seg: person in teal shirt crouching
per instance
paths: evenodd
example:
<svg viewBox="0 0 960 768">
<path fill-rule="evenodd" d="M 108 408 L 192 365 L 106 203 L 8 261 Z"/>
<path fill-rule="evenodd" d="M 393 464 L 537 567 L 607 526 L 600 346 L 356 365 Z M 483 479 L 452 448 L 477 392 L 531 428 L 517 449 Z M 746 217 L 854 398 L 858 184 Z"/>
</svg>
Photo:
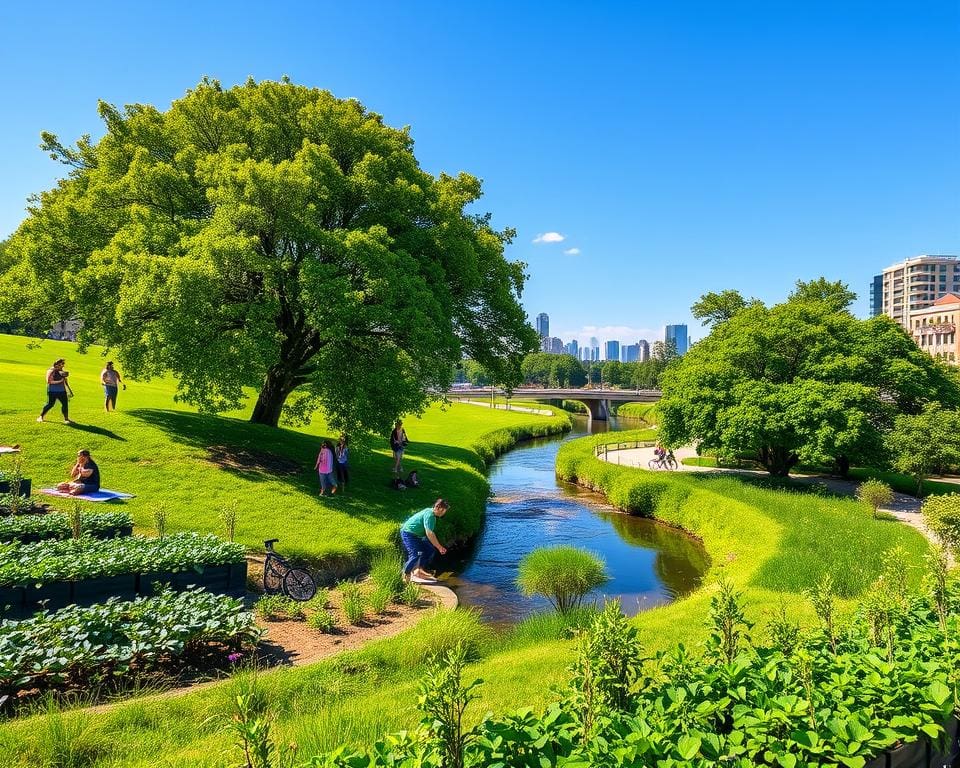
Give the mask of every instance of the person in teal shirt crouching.
<svg viewBox="0 0 960 768">
<path fill-rule="evenodd" d="M 436 518 L 444 516 L 449 508 L 449 503 L 440 497 L 431 508 L 426 508 L 413 515 L 404 522 L 400 530 L 401 539 L 408 556 L 403 569 L 404 577 L 416 583 L 435 581 L 435 576 L 425 570 L 437 552 L 445 555 L 447 550 L 439 541 L 435 533 Z"/>
</svg>

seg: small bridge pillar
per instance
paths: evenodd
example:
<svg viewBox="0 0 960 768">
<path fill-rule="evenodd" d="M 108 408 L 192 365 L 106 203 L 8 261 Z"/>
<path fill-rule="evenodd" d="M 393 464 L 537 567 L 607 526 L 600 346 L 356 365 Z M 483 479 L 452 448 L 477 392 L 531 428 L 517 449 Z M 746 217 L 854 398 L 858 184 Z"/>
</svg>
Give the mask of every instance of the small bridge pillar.
<svg viewBox="0 0 960 768">
<path fill-rule="evenodd" d="M 606 421 L 609 419 L 610 409 L 610 401 L 605 399 L 584 399 L 578 401 L 585 405 L 588 410 L 589 414 L 591 420 Z"/>
</svg>

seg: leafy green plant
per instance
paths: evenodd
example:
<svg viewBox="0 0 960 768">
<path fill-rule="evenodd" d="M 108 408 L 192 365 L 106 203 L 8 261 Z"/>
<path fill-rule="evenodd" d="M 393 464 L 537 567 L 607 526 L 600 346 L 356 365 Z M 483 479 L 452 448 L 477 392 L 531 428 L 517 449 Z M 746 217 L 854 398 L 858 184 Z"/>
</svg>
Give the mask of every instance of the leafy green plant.
<svg viewBox="0 0 960 768">
<path fill-rule="evenodd" d="M 362 623 L 366 615 L 367 603 L 359 584 L 352 582 L 341 582 L 338 586 L 341 598 L 341 608 L 349 624 L 356 625 Z"/>
<path fill-rule="evenodd" d="M 938 539 L 944 548 L 951 552 L 955 559 L 960 560 L 960 494 L 951 493 L 942 495 L 929 497 L 923 503 L 921 512 L 924 522 Z"/>
<path fill-rule="evenodd" d="M 516 582 L 522 593 L 529 596 L 536 594 L 546 597 L 557 611 L 564 612 L 578 606 L 587 593 L 608 581 L 603 560 L 595 554 L 579 548 L 568 546 L 558 546 L 549 548 L 537 548 L 522 559 L 519 565 Z"/>
<path fill-rule="evenodd" d="M 254 612 L 265 621 L 290 620 L 303 620 L 305 616 L 304 610 L 301 604 L 287 596 L 279 594 L 261 596 L 254 605 Z"/>
<path fill-rule="evenodd" d="M 325 609 L 319 609 L 310 614 L 307 620 L 307 624 L 310 628 L 318 630 L 325 633 L 330 633 L 336 625 L 335 619 L 332 613 Z"/>
<path fill-rule="evenodd" d="M 238 681 L 238 690 L 233 699 L 233 712 L 230 721 L 230 729 L 234 735 L 237 746 L 243 757 L 243 768 L 294 768 L 297 750 L 296 745 L 277 746 L 272 736 L 272 720 L 265 706 L 260 702 L 261 696 L 254 676 L 241 676 Z"/>
<path fill-rule="evenodd" d="M 66 514 L 56 512 L 42 515 L 24 515 L 5 517 L 0 517 L 0 542 L 20 542 L 27 543 L 51 539 L 80 538 L 74 535 L 73 525 L 75 521 Z M 129 534 L 133 525 L 132 519 L 127 512 L 105 512 L 106 513 L 83 514 L 80 520 L 80 534 L 96 538 L 110 538 L 124 534 Z"/>
<path fill-rule="evenodd" d="M 824 575 L 814 589 L 807 593 L 809 598 L 820 621 L 822 630 L 834 652 L 837 650 L 836 611 L 836 600 L 833 589 L 833 581 L 831 575 Z"/>
<path fill-rule="evenodd" d="M 78 500 L 74 500 L 72 504 L 68 517 L 72 538 L 78 539 L 82 536 L 83 520 L 83 504 Z"/>
<path fill-rule="evenodd" d="M 422 591 L 420 587 L 413 582 L 406 583 L 396 599 L 400 603 L 409 607 L 413 607 L 417 606 L 421 599 Z"/>
<path fill-rule="evenodd" d="M 879 510 L 883 507 L 889 506 L 893 501 L 894 497 L 892 488 L 888 485 L 880 480 L 872 478 L 865 481 L 858 486 L 856 492 L 857 498 L 871 509 L 874 518 L 879 518 Z"/>
<path fill-rule="evenodd" d="M 370 578 L 377 589 L 384 590 L 392 597 L 401 594 L 405 584 L 402 569 L 403 563 L 398 556 L 390 554 L 381 554 L 373 559 L 370 570 Z"/>
<path fill-rule="evenodd" d="M 231 542 L 235 540 L 236 526 L 239 518 L 238 503 L 238 499 L 233 499 L 230 503 L 221 508 L 220 513 L 220 520 L 224 526 L 226 538 Z"/>
<path fill-rule="evenodd" d="M 165 537 L 167 521 L 167 509 L 165 505 L 161 503 L 154 506 L 152 512 L 154 527 L 157 534 L 157 538 L 161 540 Z"/>
<path fill-rule="evenodd" d="M 711 636 L 707 646 L 716 651 L 729 663 L 733 661 L 741 650 L 744 641 L 749 635 L 752 625 L 747 619 L 743 606 L 743 594 L 735 588 L 722 572 L 717 580 L 717 592 L 710 598 L 710 615 Z"/>
<path fill-rule="evenodd" d="M 458 643 L 454 648 L 432 659 L 425 676 L 420 685 L 418 704 L 425 717 L 421 725 L 438 746 L 443 768 L 463 768 L 465 761 L 465 752 L 468 745 L 477 736 L 464 725 L 464 716 L 468 705 L 478 697 L 474 690 L 483 682 L 479 679 L 466 684 L 462 678 L 467 660 L 467 651 L 462 643 Z"/>
<path fill-rule="evenodd" d="M 324 588 L 319 588 L 312 599 L 304 603 L 304 607 L 313 611 L 319 611 L 327 608 L 329 603 L 329 590 Z"/>
</svg>

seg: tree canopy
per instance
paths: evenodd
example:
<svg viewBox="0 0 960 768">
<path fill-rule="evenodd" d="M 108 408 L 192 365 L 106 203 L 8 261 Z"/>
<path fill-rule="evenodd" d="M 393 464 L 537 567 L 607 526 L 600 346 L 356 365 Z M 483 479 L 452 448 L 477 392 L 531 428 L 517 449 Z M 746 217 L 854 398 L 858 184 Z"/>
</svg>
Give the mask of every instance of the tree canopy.
<svg viewBox="0 0 960 768">
<path fill-rule="evenodd" d="M 502 252 L 514 233 L 492 229 L 489 217 L 465 212 L 481 195 L 480 181 L 467 174 L 433 176 L 419 168 L 408 129 L 392 129 L 355 99 L 338 100 L 328 92 L 284 82 L 248 82 L 228 90 L 206 79 L 163 112 L 150 105 L 99 106 L 107 133 L 95 143 L 85 136 L 70 149 L 51 134 L 43 135 L 43 148 L 72 170 L 56 187 L 32 200 L 28 217 L 8 245 L 0 287 L 0 320 L 51 324 L 67 316 L 81 319 L 80 344 L 99 342 L 112 348 L 130 376 L 142 378 L 173 371 L 179 382 L 178 398 L 211 412 L 239 407 L 246 387 L 259 391 L 252 420 L 276 425 L 281 414 L 304 417 L 321 404 L 332 427 L 384 430 L 399 413 L 420 410 L 429 399 L 428 388 L 445 388 L 464 352 L 502 384 L 517 382 L 521 357 L 537 344 L 518 300 L 525 281 L 524 264 L 506 260 Z"/>
<path fill-rule="evenodd" d="M 899 413 L 918 413 L 928 400 L 953 406 L 960 402 L 960 390 L 955 373 L 920 350 L 902 329 L 885 316 L 859 321 L 846 310 L 845 286 L 817 281 L 799 286 L 786 302 L 768 308 L 758 301 L 743 308 L 727 320 L 713 326 L 711 333 L 665 371 L 662 378 L 661 435 L 669 445 L 700 441 L 704 449 L 754 457 L 773 474 L 784 475 L 799 462 L 817 464 L 836 462 L 844 472 L 851 462 L 876 460 L 885 455 L 883 437 Z"/>
</svg>

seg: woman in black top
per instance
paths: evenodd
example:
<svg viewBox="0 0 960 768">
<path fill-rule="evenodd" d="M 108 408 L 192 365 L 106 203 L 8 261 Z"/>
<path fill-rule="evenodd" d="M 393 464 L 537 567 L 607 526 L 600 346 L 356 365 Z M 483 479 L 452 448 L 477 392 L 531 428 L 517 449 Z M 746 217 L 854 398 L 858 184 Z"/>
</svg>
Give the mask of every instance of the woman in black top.
<svg viewBox="0 0 960 768">
<path fill-rule="evenodd" d="M 71 471 L 71 481 L 58 484 L 57 489 L 62 492 L 68 493 L 72 495 L 80 495 L 94 493 L 100 489 L 100 475 L 98 466 L 91 458 L 89 450 L 83 449 L 78 452 L 77 460 Z"/>
<path fill-rule="evenodd" d="M 70 374 L 63 370 L 65 363 L 65 359 L 58 359 L 47 372 L 46 377 L 48 401 L 37 420 L 42 423 L 46 414 L 59 400 L 64 423 L 69 424 L 71 423 L 68 417 L 67 378 Z"/>
</svg>

